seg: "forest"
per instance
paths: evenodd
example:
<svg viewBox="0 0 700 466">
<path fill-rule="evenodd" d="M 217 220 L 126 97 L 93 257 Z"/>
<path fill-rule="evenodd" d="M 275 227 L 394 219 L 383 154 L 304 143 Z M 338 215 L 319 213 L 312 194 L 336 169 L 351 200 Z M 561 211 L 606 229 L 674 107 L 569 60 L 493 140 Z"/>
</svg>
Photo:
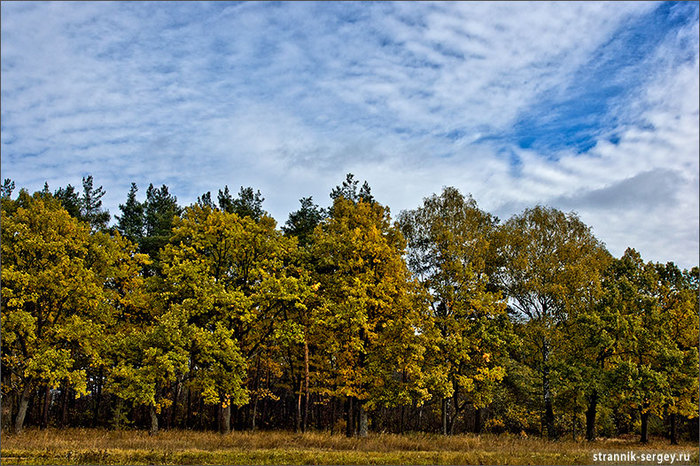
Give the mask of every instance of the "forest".
<svg viewBox="0 0 700 466">
<path fill-rule="evenodd" d="M 647 263 L 633 247 L 619 258 L 613 257 L 577 215 L 538 204 L 504 221 L 479 208 L 474 198 L 448 186 L 392 219 L 389 208 L 373 197 L 370 186 L 350 174 L 332 191 L 326 208 L 305 197 L 280 228 L 264 209 L 262 193 L 249 187 L 234 195 L 227 188 L 202 194 L 193 205 L 182 207 L 167 186 L 148 186 L 143 202 L 134 183 L 113 222 L 101 202 L 105 192 L 87 175 L 79 188 L 68 186 L 31 193 L 6 179 L 2 185 L 1 253 L 2 267 L 2 432 L 20 432 L 27 427 L 95 427 L 111 429 L 186 429 L 206 431 L 261 430 L 327 431 L 361 438 L 370 432 L 511 433 L 546 438 L 589 439 L 634 435 L 646 443 L 653 434 L 672 442 L 698 438 L 698 267 L 683 271 L 673 263 Z"/>
</svg>

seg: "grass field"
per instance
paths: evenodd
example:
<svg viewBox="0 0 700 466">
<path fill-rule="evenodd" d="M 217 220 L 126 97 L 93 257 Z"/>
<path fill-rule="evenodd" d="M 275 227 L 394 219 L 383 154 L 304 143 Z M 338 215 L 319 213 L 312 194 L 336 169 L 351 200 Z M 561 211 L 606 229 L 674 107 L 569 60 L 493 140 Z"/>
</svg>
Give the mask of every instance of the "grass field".
<svg viewBox="0 0 700 466">
<path fill-rule="evenodd" d="M 621 439 L 592 442 L 565 440 L 550 442 L 535 438 L 506 435 L 462 435 L 447 437 L 431 434 L 373 434 L 363 439 L 313 432 L 302 434 L 287 432 L 235 432 L 225 436 L 210 432 L 182 431 L 164 431 L 153 437 L 142 431 L 111 431 L 95 429 L 51 429 L 43 430 L 29 429 L 18 435 L 3 435 L 1 448 L 2 464 L 359 464 L 616 464 L 612 463 L 594 463 L 593 454 L 597 452 L 676 453 L 691 454 L 690 462 L 674 460 L 674 464 L 698 464 L 698 445 L 687 443 L 672 447 L 665 439 L 653 439 L 648 445 L 641 445 L 634 439 Z M 656 460 L 645 464 L 659 464 Z"/>
</svg>

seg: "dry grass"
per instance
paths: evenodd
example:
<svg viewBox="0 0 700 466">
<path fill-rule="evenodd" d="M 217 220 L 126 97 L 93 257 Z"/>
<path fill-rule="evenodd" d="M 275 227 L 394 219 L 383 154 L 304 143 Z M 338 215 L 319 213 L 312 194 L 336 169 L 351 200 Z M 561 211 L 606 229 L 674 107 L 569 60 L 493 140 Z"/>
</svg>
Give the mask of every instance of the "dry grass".
<svg viewBox="0 0 700 466">
<path fill-rule="evenodd" d="M 30 428 L 20 435 L 2 435 L 2 464 L 591 464 L 593 452 L 661 452 L 692 453 L 691 464 L 698 464 L 697 443 L 672 446 L 661 438 L 642 446 L 633 439 L 619 439 L 589 443 L 566 440 L 551 442 L 539 439 L 508 435 L 461 435 L 448 437 L 432 434 L 374 434 L 362 439 L 317 432 L 298 434 L 287 432 L 237 432 L 225 435 L 209 432 L 185 431 L 164 431 L 155 436 L 149 436 L 145 431 L 111 431 L 95 429 L 36 430 Z"/>
</svg>

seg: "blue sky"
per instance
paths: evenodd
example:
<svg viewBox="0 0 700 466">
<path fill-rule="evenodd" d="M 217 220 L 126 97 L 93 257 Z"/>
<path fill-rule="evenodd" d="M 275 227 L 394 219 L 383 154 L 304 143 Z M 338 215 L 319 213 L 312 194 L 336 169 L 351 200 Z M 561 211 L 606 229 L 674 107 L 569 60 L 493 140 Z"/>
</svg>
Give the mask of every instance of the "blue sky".
<svg viewBox="0 0 700 466">
<path fill-rule="evenodd" d="M 698 3 L 608 2 L 315 3 L 141 2 L 2 2 L 1 174 L 32 190 L 78 183 L 88 173 L 106 189 L 105 205 L 115 215 L 133 180 L 143 196 L 148 183 L 167 184 L 184 205 L 204 192 L 243 185 L 262 190 L 266 209 L 282 224 L 301 198 L 310 195 L 323 206 L 329 202 L 328 193 L 349 172 L 370 183 L 377 198 L 395 212 L 420 205 L 421 199 L 450 185 L 474 196 L 480 206 L 504 219 L 538 202 L 578 213 L 616 257 L 632 245 L 648 260 L 675 262 L 685 267 L 697 264 L 699 251 L 698 128 Z"/>
</svg>

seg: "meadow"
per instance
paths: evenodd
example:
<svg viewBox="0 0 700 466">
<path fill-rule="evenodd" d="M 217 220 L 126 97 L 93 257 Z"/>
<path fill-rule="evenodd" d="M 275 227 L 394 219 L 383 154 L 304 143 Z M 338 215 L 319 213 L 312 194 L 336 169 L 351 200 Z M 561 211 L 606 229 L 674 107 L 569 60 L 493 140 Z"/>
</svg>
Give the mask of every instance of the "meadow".
<svg viewBox="0 0 700 466">
<path fill-rule="evenodd" d="M 648 444 L 642 445 L 634 438 L 610 439 L 591 442 L 569 440 L 549 441 L 532 437 L 504 434 L 442 436 L 437 434 L 411 433 L 403 435 L 372 433 L 367 438 L 349 437 L 321 432 L 298 433 L 281 431 L 257 432 L 234 432 L 224 435 L 213 432 L 178 430 L 162 431 L 155 436 L 139 430 L 71 429 L 38 429 L 30 428 L 19 434 L 3 435 L 1 448 L 2 464 L 354 464 L 362 465 L 383 464 L 593 464 L 593 454 L 597 452 L 609 453 L 634 451 L 638 454 L 662 452 L 691 455 L 690 462 L 674 462 L 674 464 L 698 464 L 698 444 L 688 443 L 672 446 L 664 438 L 652 438 Z"/>
</svg>

